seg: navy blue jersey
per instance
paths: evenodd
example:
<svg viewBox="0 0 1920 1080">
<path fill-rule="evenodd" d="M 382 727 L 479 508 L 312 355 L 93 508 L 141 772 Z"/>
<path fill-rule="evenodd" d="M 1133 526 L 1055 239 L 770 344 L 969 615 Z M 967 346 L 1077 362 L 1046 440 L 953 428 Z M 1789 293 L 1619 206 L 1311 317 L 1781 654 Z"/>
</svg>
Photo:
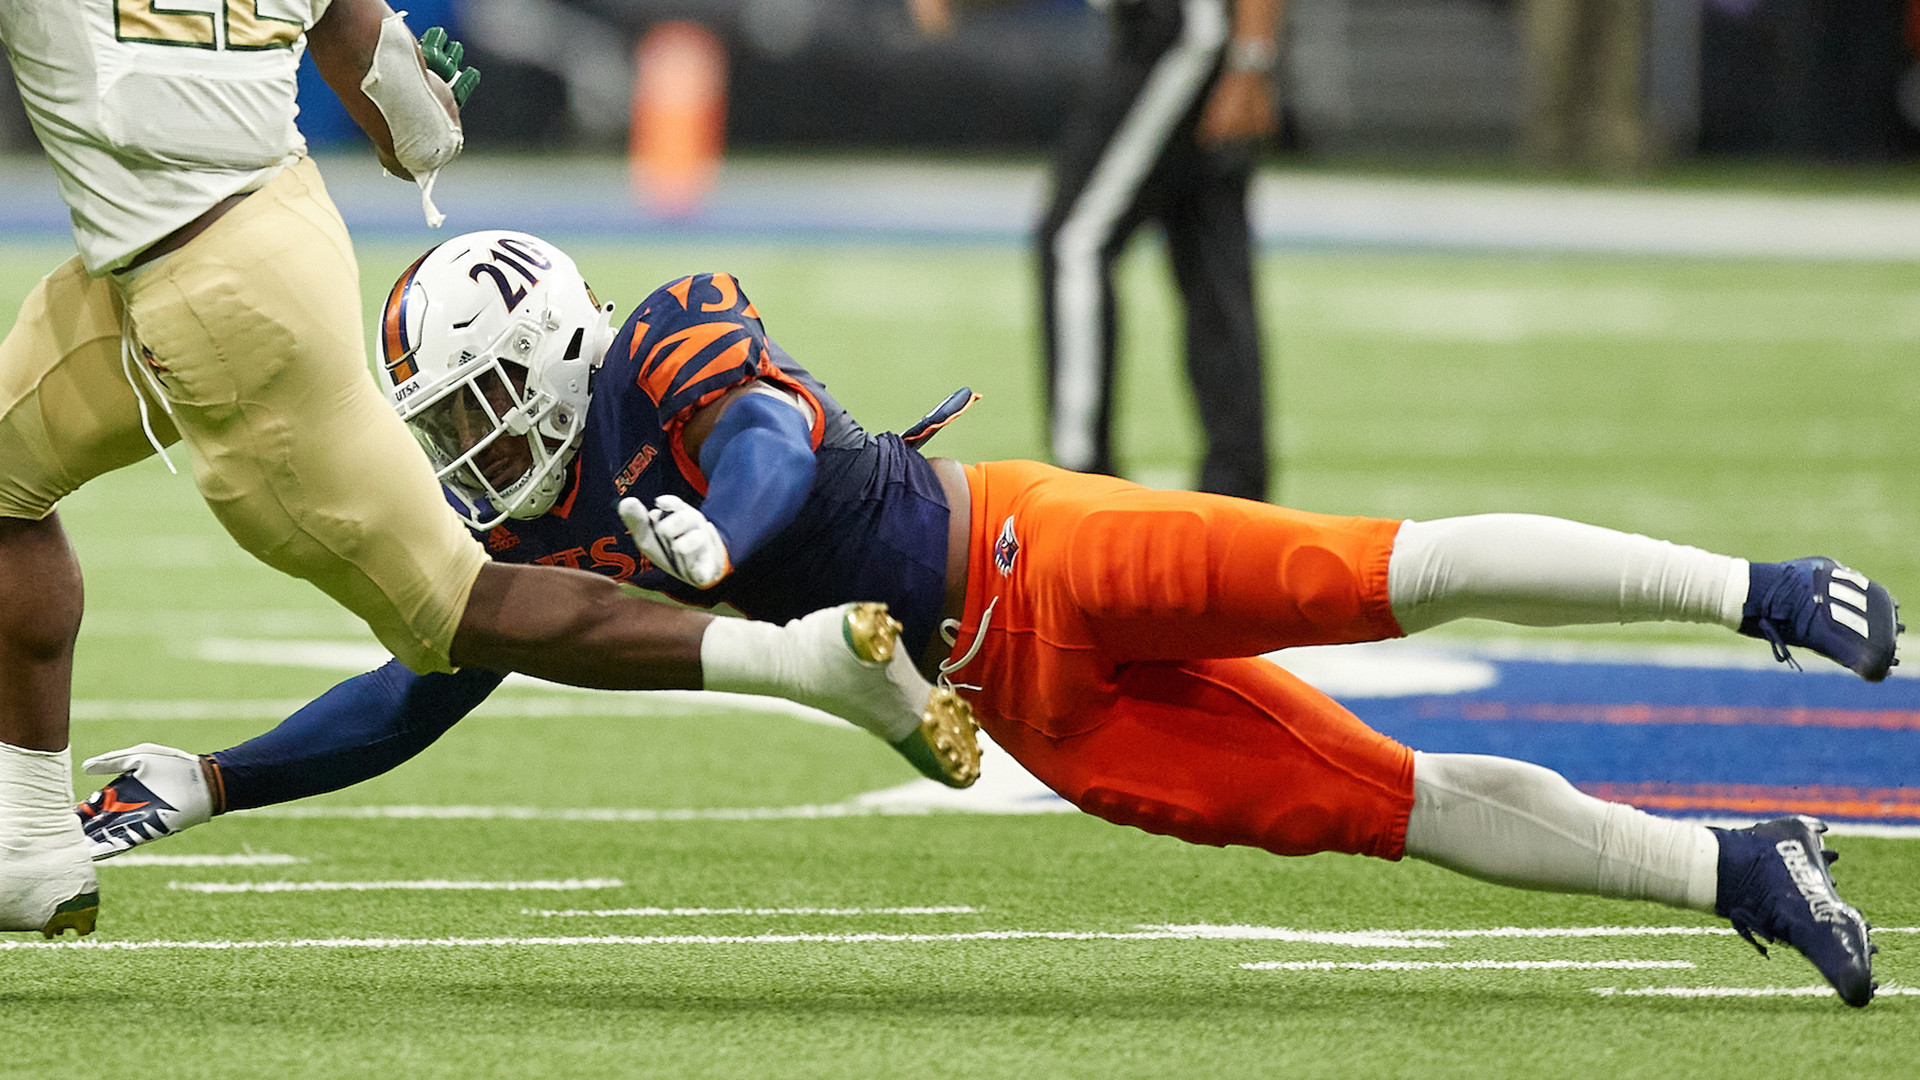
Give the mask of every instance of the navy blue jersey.
<svg viewBox="0 0 1920 1080">
<path fill-rule="evenodd" d="M 870 435 L 807 371 L 767 338 L 756 311 L 731 275 L 705 274 L 680 279 L 654 292 L 629 316 L 596 374 L 585 429 L 567 488 L 549 512 L 539 519 L 508 521 L 482 537 L 494 559 L 565 566 L 596 572 L 696 605 L 728 604 L 752 618 L 782 622 L 845 601 L 883 600 L 902 623 L 909 655 L 919 656 L 935 631 L 944 598 L 948 506 L 930 464 L 894 434 Z M 743 560 L 736 555 L 734 572 L 711 589 L 700 591 L 654 567 L 636 548 L 613 508 L 620 498 L 631 495 L 650 505 L 667 492 L 697 507 L 705 501 L 706 481 L 681 443 L 683 425 L 695 410 L 749 379 L 762 379 L 798 393 L 816 407 L 812 435 L 818 467 L 810 494 L 793 521 Z"/>
</svg>

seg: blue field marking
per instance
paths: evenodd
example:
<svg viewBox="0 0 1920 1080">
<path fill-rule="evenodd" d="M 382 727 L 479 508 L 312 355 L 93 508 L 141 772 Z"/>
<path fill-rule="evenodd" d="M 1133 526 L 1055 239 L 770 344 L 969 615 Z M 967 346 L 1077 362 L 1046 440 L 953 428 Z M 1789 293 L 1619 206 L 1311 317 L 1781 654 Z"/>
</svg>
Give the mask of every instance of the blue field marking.
<svg viewBox="0 0 1920 1080">
<path fill-rule="evenodd" d="M 318 157 L 330 193 L 355 237 L 427 246 L 455 233 L 488 228 L 515 228 L 560 239 L 723 240 L 804 244 L 828 242 L 1026 246 L 1045 204 L 1048 173 L 1039 160 L 778 154 L 729 156 L 710 195 L 695 213 L 669 216 L 652 212 L 635 200 L 625 160 L 615 154 L 466 155 L 440 176 L 434 198 L 449 217 L 445 232 L 426 228 L 415 186 L 384 176 L 369 152 L 335 151 Z M 1920 201 L 1895 196 L 1819 192 L 1783 194 L 1333 174 L 1283 166 L 1258 169 L 1249 191 L 1249 213 L 1259 245 L 1270 249 L 1465 252 L 1563 252 L 1729 257 L 1906 260 L 1920 258 Z M 0 154 L 0 239 L 63 237 L 69 229 L 50 168 L 42 156 Z"/>
<path fill-rule="evenodd" d="M 1920 680 L 1896 679 L 1875 685 L 1843 675 L 1775 669 L 1684 667 L 1624 662 L 1601 663 L 1480 658 L 1496 672 L 1492 684 L 1459 693 L 1410 693 L 1397 696 L 1347 696 L 1342 700 L 1372 727 L 1423 751 L 1495 754 L 1534 762 L 1554 769 L 1587 791 L 1667 812 L 1727 815 L 1797 810 L 1843 820 L 1911 824 L 1920 820 Z M 1391 665 L 1391 654 L 1370 662 Z"/>
</svg>

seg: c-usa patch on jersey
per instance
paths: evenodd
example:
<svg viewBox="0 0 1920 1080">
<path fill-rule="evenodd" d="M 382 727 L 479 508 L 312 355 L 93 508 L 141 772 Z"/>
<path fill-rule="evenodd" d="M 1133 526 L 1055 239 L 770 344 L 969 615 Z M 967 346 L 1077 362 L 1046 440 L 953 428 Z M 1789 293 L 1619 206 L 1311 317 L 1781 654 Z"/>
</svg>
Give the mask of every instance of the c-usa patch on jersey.
<svg viewBox="0 0 1920 1080">
<path fill-rule="evenodd" d="M 1020 550 L 1020 546 L 1015 533 L 1014 518 L 1011 514 L 1005 520 L 1001 531 L 993 547 L 993 554 L 995 566 L 1003 577 L 1010 576 L 1014 562 Z"/>
</svg>

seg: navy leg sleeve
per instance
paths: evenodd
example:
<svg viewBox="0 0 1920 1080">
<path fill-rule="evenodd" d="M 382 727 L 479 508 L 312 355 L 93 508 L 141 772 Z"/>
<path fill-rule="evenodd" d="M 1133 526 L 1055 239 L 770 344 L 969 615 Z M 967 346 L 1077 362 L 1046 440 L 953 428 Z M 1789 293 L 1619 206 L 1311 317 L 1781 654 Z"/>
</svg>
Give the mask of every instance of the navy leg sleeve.
<svg viewBox="0 0 1920 1080">
<path fill-rule="evenodd" d="M 343 788 L 384 773 L 421 752 L 486 698 L 504 679 L 500 674 L 470 668 L 447 674 L 415 675 L 396 660 L 376 670 L 341 683 L 264 734 L 213 756 L 224 782 L 226 811 L 281 803 Z"/>
</svg>

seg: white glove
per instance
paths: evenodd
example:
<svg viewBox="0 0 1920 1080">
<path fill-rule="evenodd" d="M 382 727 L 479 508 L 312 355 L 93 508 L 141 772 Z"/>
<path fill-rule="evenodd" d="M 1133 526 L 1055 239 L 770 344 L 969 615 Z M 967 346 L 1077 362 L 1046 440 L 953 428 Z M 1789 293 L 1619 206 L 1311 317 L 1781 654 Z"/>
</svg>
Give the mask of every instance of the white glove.
<svg viewBox="0 0 1920 1080">
<path fill-rule="evenodd" d="M 678 579 L 700 589 L 710 588 L 728 575 L 733 568 L 725 544 L 716 527 L 697 509 L 674 495 L 662 494 L 656 500 L 655 508 L 649 511 L 639 499 L 629 497 L 621 500 L 616 509 L 640 551 L 659 568 Z"/>
<path fill-rule="evenodd" d="M 91 775 L 120 774 L 77 808 L 95 862 L 153 840 L 208 821 L 213 813 L 212 797 L 199 756 L 159 744 L 145 743 L 85 760 L 82 770 Z"/>
</svg>

